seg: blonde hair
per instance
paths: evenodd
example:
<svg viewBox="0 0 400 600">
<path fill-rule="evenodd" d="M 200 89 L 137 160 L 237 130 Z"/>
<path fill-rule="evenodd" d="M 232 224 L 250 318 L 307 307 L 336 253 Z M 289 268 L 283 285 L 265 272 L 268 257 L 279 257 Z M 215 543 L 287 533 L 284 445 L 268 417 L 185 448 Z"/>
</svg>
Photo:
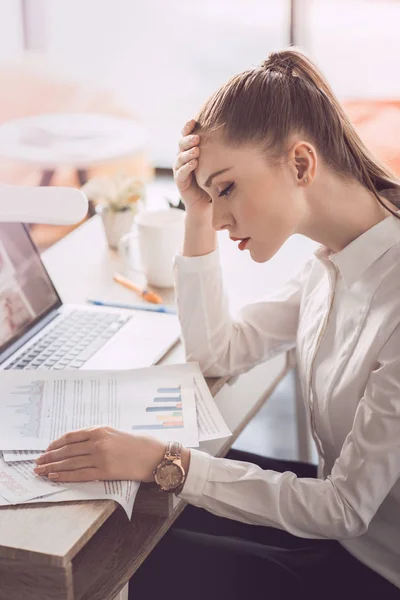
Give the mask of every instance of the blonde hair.
<svg viewBox="0 0 400 600">
<path fill-rule="evenodd" d="M 392 190 L 400 192 L 400 182 L 389 168 L 374 157 L 361 140 L 326 80 L 314 63 L 297 49 L 292 48 L 272 53 L 260 66 L 241 73 L 231 78 L 207 100 L 197 117 L 196 130 L 206 134 L 218 131 L 222 139 L 232 146 L 252 142 L 276 157 L 285 153 L 288 137 L 295 131 L 306 136 L 315 146 L 329 168 L 342 176 L 356 180 L 372 192 L 378 202 L 396 217 L 400 217 L 382 202 L 378 194 Z M 399 198 L 392 200 L 400 205 Z"/>
</svg>

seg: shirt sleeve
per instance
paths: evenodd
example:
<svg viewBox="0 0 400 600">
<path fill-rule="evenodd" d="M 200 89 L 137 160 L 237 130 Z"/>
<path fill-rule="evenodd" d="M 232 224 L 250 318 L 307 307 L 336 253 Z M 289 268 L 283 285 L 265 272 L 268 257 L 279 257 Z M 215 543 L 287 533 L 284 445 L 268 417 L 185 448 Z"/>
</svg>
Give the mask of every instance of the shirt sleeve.
<svg viewBox="0 0 400 600">
<path fill-rule="evenodd" d="M 258 364 L 294 347 L 296 342 L 302 289 L 312 258 L 308 260 L 298 274 L 289 280 L 281 289 L 265 298 L 242 308 L 235 319 L 231 316 L 227 296 L 224 289 L 218 250 L 207 255 L 195 257 L 176 256 L 174 268 L 177 306 L 186 358 L 187 361 L 197 361 L 204 375 L 214 377 L 240 374 Z"/>
<path fill-rule="evenodd" d="M 218 515 L 253 524 L 277 527 L 300 537 L 342 539 L 355 537 L 365 533 L 377 510 L 400 476 L 400 327 L 384 346 L 378 358 L 378 366 L 371 374 L 363 396 L 358 405 L 352 429 L 346 439 L 330 474 L 326 479 L 298 478 L 291 472 L 279 473 L 272 471 L 265 471 L 252 464 L 224 459 L 217 459 L 192 449 L 188 476 L 180 497 L 195 505 L 200 506 Z"/>
</svg>

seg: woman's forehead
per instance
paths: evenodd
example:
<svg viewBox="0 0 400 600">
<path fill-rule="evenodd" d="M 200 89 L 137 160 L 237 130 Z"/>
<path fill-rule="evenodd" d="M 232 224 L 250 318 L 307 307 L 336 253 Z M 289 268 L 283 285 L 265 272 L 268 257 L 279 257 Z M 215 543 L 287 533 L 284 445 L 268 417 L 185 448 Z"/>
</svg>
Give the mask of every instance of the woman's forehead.
<svg viewBox="0 0 400 600">
<path fill-rule="evenodd" d="M 200 149 L 199 164 L 196 172 L 205 170 L 207 171 L 211 168 L 214 170 L 225 168 L 228 164 L 238 166 L 256 160 L 262 157 L 262 153 L 256 145 L 248 144 L 235 146 L 220 139 L 206 137 L 203 141 L 200 137 Z"/>
</svg>

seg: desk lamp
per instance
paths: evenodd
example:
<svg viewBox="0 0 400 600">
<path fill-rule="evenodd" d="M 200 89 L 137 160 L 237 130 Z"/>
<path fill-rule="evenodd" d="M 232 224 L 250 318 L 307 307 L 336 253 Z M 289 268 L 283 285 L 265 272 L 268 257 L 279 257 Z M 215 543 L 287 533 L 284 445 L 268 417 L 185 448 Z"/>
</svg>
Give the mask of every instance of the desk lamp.
<svg viewBox="0 0 400 600">
<path fill-rule="evenodd" d="M 78 222 L 84 218 L 88 209 L 88 201 L 84 193 L 77 189 L 66 187 L 51 186 L 47 187 L 36 187 L 0 184 L 0 222 L 10 222 L 35 223 L 57 225 L 70 225 Z"/>
</svg>

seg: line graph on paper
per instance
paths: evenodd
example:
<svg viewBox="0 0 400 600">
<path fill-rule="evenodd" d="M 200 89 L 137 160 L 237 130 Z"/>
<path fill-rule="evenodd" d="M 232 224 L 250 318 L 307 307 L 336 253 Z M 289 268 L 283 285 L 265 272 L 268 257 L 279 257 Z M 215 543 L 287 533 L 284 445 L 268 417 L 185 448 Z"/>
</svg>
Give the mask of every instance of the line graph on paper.
<svg viewBox="0 0 400 600">
<path fill-rule="evenodd" d="M 143 431 L 147 430 L 154 431 L 183 429 L 184 423 L 181 389 L 180 387 L 162 387 L 157 389 L 156 393 L 152 400 L 140 411 L 142 413 L 136 415 L 135 422 L 132 426 L 132 431 Z"/>
<path fill-rule="evenodd" d="M 13 413 L 13 418 L 8 424 L 10 432 L 14 430 L 18 432 L 18 437 L 40 437 L 40 428 L 43 405 L 44 381 L 33 381 L 28 384 L 15 386 L 9 394 L 7 398 L 6 408 L 12 409 Z"/>
</svg>

